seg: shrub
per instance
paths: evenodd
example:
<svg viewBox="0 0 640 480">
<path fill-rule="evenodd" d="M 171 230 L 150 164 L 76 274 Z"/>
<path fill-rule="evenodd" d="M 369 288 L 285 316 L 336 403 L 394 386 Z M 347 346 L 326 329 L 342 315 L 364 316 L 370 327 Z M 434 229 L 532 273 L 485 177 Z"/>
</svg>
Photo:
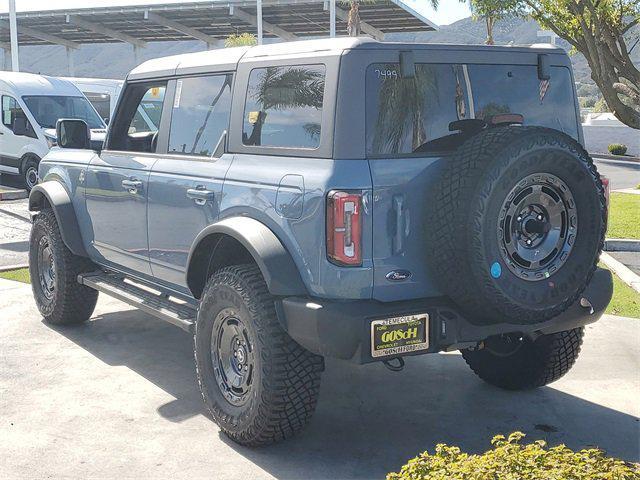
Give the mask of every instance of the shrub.
<svg viewBox="0 0 640 480">
<path fill-rule="evenodd" d="M 481 455 L 472 455 L 462 452 L 460 448 L 441 444 L 437 445 L 435 454 L 423 453 L 410 461 L 397 473 L 389 473 L 386 480 L 483 480 L 506 479 L 531 480 L 554 479 L 589 480 L 640 480 L 640 469 L 617 459 L 607 457 L 602 450 L 594 449 L 586 449 L 575 452 L 564 445 L 548 448 L 545 441 L 539 440 L 527 445 L 521 445 L 519 441 L 526 436 L 520 432 L 513 432 L 507 439 L 502 435 L 495 436 L 492 440 L 493 449 Z"/>
<path fill-rule="evenodd" d="M 579 97 L 579 102 L 581 107 L 584 108 L 592 108 L 595 106 L 597 99 L 594 97 Z"/>
<path fill-rule="evenodd" d="M 604 98 L 601 98 L 595 103 L 594 108 L 594 112 L 597 113 L 603 113 L 610 112 L 610 110 Z"/>
<path fill-rule="evenodd" d="M 246 33 L 239 34 L 232 34 L 228 36 L 225 40 L 224 44 L 227 48 L 231 47 L 248 46 L 252 46 L 257 45 L 257 40 L 254 34 L 244 32 Z"/>
<path fill-rule="evenodd" d="M 619 144 L 615 143 L 616 144 L 611 144 L 608 146 L 608 150 L 611 154 L 616 155 L 625 155 L 627 151 L 627 146 L 623 144 Z"/>
</svg>

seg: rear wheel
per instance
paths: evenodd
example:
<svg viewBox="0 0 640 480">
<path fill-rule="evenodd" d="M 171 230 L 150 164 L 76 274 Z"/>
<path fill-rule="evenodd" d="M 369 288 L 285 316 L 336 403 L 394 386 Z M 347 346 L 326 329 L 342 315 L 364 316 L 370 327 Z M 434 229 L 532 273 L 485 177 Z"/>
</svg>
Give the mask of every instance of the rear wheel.
<svg viewBox="0 0 640 480">
<path fill-rule="evenodd" d="M 32 157 L 28 157 L 24 162 L 22 169 L 22 175 L 27 191 L 31 191 L 38 183 L 38 161 Z"/>
<path fill-rule="evenodd" d="M 510 334 L 491 337 L 483 342 L 483 348 L 476 350 L 463 350 L 462 354 L 466 362 L 477 375 L 487 382 L 498 387 L 511 390 L 519 390 L 535 388 L 546 385 L 558 379 L 568 372 L 577 359 L 581 347 L 584 331 L 582 327 L 571 330 L 540 336 L 534 340 L 518 334 Z"/>
<path fill-rule="evenodd" d="M 305 350 L 288 336 L 281 327 L 276 316 L 274 299 L 270 294 L 258 267 L 254 265 L 241 265 L 223 268 L 210 278 L 204 291 L 197 319 L 194 350 L 199 384 L 204 401 L 215 421 L 230 438 L 243 445 L 256 446 L 272 443 L 292 436 L 307 424 L 314 412 L 318 398 L 323 359 Z"/>
<path fill-rule="evenodd" d="M 44 209 L 35 216 L 30 236 L 29 267 L 32 289 L 37 306 L 45 321 L 52 324 L 76 324 L 81 323 L 89 319 L 95 307 L 98 296 L 97 291 L 78 283 L 77 278 L 79 274 L 91 271 L 95 268 L 94 264 L 87 258 L 75 255 L 67 248 L 62 239 L 56 218 L 51 209 Z"/>
</svg>

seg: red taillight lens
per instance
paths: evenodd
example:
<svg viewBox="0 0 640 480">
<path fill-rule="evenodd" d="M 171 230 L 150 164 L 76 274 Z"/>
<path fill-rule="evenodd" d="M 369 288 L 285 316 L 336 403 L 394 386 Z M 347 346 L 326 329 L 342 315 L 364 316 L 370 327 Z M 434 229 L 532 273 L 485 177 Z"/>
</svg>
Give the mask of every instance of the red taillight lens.
<svg viewBox="0 0 640 480">
<path fill-rule="evenodd" d="M 362 222 L 361 217 L 362 197 L 361 193 L 338 191 L 333 191 L 328 194 L 327 201 L 327 254 L 331 262 L 341 265 L 354 266 L 362 264 L 361 246 L 362 242 Z"/>
</svg>

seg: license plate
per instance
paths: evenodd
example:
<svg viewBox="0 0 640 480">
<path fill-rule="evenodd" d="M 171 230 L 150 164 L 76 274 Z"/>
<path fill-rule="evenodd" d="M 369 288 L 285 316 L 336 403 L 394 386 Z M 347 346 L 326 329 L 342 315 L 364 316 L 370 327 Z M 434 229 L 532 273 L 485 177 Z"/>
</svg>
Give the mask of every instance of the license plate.
<svg viewBox="0 0 640 480">
<path fill-rule="evenodd" d="M 419 314 L 371 321 L 371 353 L 372 357 L 379 357 L 404 354 L 421 350 L 429 349 L 428 314 Z"/>
</svg>

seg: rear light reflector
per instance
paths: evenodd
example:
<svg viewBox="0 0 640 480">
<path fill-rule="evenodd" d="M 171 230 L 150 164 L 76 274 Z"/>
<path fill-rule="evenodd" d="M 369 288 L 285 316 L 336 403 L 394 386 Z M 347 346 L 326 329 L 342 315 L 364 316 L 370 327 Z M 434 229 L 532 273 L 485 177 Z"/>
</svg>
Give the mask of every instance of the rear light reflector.
<svg viewBox="0 0 640 480">
<path fill-rule="evenodd" d="M 327 197 L 327 226 L 326 237 L 328 258 L 334 264 L 349 266 L 357 266 L 362 264 L 362 221 L 361 217 L 362 199 L 362 192 L 331 191 Z"/>
</svg>

